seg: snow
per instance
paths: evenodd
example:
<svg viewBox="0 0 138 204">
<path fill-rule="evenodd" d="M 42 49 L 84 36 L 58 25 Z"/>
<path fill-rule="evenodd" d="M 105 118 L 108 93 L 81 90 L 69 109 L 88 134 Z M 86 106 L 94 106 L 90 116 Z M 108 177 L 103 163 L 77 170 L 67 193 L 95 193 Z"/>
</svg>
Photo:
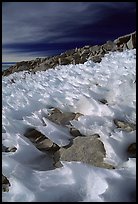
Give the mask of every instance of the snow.
<svg viewBox="0 0 138 204">
<path fill-rule="evenodd" d="M 136 71 L 136 49 L 131 50 L 126 50 L 122 52 L 114 52 L 106 54 L 100 63 L 95 63 L 89 60 L 83 64 L 59 66 L 55 68 L 33 74 L 24 71 L 6 76 L 2 78 L 2 143 L 6 146 L 16 146 L 17 152 L 2 152 L 2 172 L 9 180 L 11 184 L 8 192 L 3 192 L 2 195 L 3 202 L 130 202 L 135 199 L 136 183 L 136 159 L 127 157 L 126 149 L 130 144 L 136 142 L 136 131 L 127 132 L 116 127 L 113 121 L 115 118 L 133 123 L 136 123 L 136 85 L 135 81 Z M 63 167 L 52 170 L 52 161 L 48 154 L 45 154 L 38 150 L 24 135 L 25 131 L 31 127 L 35 128 L 60 146 L 68 145 L 71 136 L 68 130 L 46 119 L 52 106 L 58 108 L 62 111 L 77 112 L 84 114 L 77 120 L 71 121 L 72 125 L 78 129 L 81 133 L 86 135 L 99 134 L 106 151 L 105 161 L 115 166 L 115 169 L 106 169 L 74 161 L 68 162 L 62 161 Z M 99 101 L 103 99 L 107 100 L 108 104 L 104 104 Z M 11 83 L 12 78 L 15 83 Z"/>
</svg>

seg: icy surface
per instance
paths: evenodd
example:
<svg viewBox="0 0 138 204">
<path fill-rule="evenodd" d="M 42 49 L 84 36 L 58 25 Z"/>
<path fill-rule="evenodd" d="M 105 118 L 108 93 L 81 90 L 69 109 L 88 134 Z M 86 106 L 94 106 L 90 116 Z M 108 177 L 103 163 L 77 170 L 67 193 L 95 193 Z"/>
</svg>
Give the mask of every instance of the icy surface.
<svg viewBox="0 0 138 204">
<path fill-rule="evenodd" d="M 7 77 L 2 77 L 2 143 L 6 146 L 16 146 L 17 152 L 3 152 L 2 169 L 3 174 L 8 178 L 11 184 L 9 191 L 2 194 L 3 202 L 78 202 L 127 202 L 135 200 L 136 163 L 135 158 L 128 158 L 126 148 L 137 140 L 135 131 L 127 132 L 116 127 L 113 121 L 115 118 L 133 123 L 135 123 L 136 117 L 136 85 L 135 80 L 136 72 L 136 50 L 127 50 L 123 52 L 114 52 L 107 55 L 102 59 L 101 63 L 95 63 L 88 61 L 84 64 L 60 66 L 50 70 L 34 74 L 30 74 L 25 71 L 12 74 Z M 84 164 L 80 162 L 68 162 L 62 161 L 63 167 L 57 169 L 51 170 L 51 161 L 48 155 L 41 152 L 23 135 L 28 128 L 34 127 L 60 146 L 68 145 L 71 136 L 68 130 L 51 122 L 46 118 L 51 107 L 56 107 L 63 111 L 77 112 L 85 114 L 78 119 L 71 122 L 82 134 L 89 135 L 98 133 L 106 151 L 106 156 L 105 161 L 117 167 L 111 170 L 96 167 Z M 107 102 L 107 104 L 100 103 L 104 98 Z"/>
</svg>

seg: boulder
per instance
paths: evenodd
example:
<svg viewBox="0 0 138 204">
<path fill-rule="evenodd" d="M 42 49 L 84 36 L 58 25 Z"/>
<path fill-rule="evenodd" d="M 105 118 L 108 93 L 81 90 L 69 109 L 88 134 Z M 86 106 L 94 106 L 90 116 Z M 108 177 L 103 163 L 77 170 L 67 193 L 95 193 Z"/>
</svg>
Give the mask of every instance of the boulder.
<svg viewBox="0 0 138 204">
<path fill-rule="evenodd" d="M 73 138 L 73 143 L 69 147 L 61 148 L 54 154 L 55 164 L 56 167 L 60 167 L 61 166 L 61 162 L 59 161 L 78 161 L 92 165 L 99 167 L 111 169 L 114 168 L 113 166 L 104 162 L 103 160 L 105 157 L 105 151 L 103 143 L 99 140 L 99 136 L 97 134 L 89 136 L 83 137 L 81 137 L 79 136 L 74 139 Z"/>
</svg>

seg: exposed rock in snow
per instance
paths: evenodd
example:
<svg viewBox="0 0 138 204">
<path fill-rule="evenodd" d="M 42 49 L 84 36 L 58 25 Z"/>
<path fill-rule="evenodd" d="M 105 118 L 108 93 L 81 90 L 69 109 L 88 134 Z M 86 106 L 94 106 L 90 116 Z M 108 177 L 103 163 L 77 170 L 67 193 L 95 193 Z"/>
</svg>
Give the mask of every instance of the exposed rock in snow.
<svg viewBox="0 0 138 204">
<path fill-rule="evenodd" d="M 70 134 L 75 137 L 80 136 L 85 136 L 81 134 L 79 130 L 73 127 L 70 127 Z"/>
<path fill-rule="evenodd" d="M 2 144 L 2 152 L 14 152 L 18 149 L 15 147 L 7 147 Z"/>
<path fill-rule="evenodd" d="M 2 173 L 2 191 L 4 192 L 8 192 L 9 190 L 9 188 L 11 185 L 9 181 L 6 176 L 5 177 Z"/>
<path fill-rule="evenodd" d="M 136 124 L 131 123 L 126 121 L 122 121 L 117 119 L 114 119 L 114 122 L 117 127 L 123 129 L 121 130 L 126 130 L 124 131 L 130 132 L 136 130 Z"/>
<path fill-rule="evenodd" d="M 133 144 L 130 144 L 127 150 L 129 158 L 130 157 L 136 157 L 136 143 L 131 143 Z"/>
<path fill-rule="evenodd" d="M 69 112 L 63 112 L 57 108 L 52 108 L 54 109 L 50 109 L 52 110 L 49 114 L 47 118 L 51 121 L 55 123 L 61 125 L 65 125 L 63 126 L 67 125 L 70 125 L 70 121 L 73 120 L 77 120 L 78 118 L 79 117 L 83 115 L 84 114 Z"/>
<path fill-rule="evenodd" d="M 44 135 L 40 132 L 34 129 L 33 129 L 29 131 L 28 131 L 23 135 L 28 138 L 29 138 L 29 139 L 36 147 L 38 149 L 41 151 L 46 152 L 46 151 L 53 152 L 57 151 L 59 148 L 59 146 L 51 141 L 51 140 Z"/>
<path fill-rule="evenodd" d="M 98 139 L 100 137 L 96 135 L 90 135 L 92 136 L 79 137 L 81 136 L 76 137 L 73 141 L 72 145 L 68 146 L 70 147 L 60 148 L 58 152 L 55 153 L 56 160 L 57 164 L 54 165 L 57 166 L 58 166 L 60 161 L 78 161 L 89 164 L 99 167 L 108 168 L 113 168 L 113 166 L 104 162 L 103 159 L 105 156 L 105 151 L 103 143 Z M 59 161 L 57 160 L 58 157 Z"/>
<path fill-rule="evenodd" d="M 34 73 L 37 71 L 44 71 L 51 68 L 54 68 L 59 65 L 78 64 L 83 64 L 89 59 L 93 61 L 94 62 L 100 62 L 104 55 L 110 52 L 117 51 L 122 51 L 126 49 L 132 49 L 136 48 L 136 32 L 129 34 L 118 38 L 113 41 L 108 41 L 104 44 L 103 45 L 85 46 L 81 48 L 72 49 L 60 54 L 60 55 L 44 58 L 36 58 L 35 60 L 29 61 L 25 61 L 19 62 L 15 65 L 6 70 L 3 71 L 3 76 L 5 76 L 15 72 L 24 71 L 22 70 L 27 70 Z"/>
</svg>

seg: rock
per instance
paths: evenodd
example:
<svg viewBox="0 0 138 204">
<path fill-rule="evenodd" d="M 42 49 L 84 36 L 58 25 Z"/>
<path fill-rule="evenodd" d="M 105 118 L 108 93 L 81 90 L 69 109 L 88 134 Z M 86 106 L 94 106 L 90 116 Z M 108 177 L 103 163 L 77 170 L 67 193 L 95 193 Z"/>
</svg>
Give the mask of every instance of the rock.
<svg viewBox="0 0 138 204">
<path fill-rule="evenodd" d="M 79 135 L 80 137 L 81 135 L 81 133 L 70 125 L 70 120 L 78 120 L 78 118 L 83 114 L 78 113 L 66 112 L 62 112 L 58 109 L 57 108 L 53 108 L 51 112 L 48 116 L 47 118 L 51 121 L 59 125 L 61 125 L 65 126 L 70 129 L 70 132 L 74 137 Z M 41 151 L 45 152 L 47 151 L 52 153 L 53 152 L 57 152 L 55 151 L 59 150 L 59 146 L 51 141 L 51 140 L 44 135 L 40 132 L 35 129 L 28 129 L 24 135 L 26 137 L 35 145 L 35 147 Z M 71 128 L 69 127 L 71 126 Z"/>
<path fill-rule="evenodd" d="M 109 51 L 116 51 L 117 50 L 117 46 L 114 42 L 110 41 L 108 41 L 104 44 L 103 45 L 104 50 Z"/>
<path fill-rule="evenodd" d="M 71 125 L 70 122 L 72 120 L 78 120 L 79 117 L 83 115 L 84 114 L 79 113 L 67 112 L 61 112 L 59 109 L 55 108 L 51 111 L 51 112 L 49 116 L 47 118 L 51 121 L 59 125 L 62 125 L 67 127 L 68 129 L 69 127 L 70 134 L 75 137 L 80 136 L 84 136 L 78 131 L 80 130 L 78 130 Z"/>
<path fill-rule="evenodd" d="M 48 138 L 44 135 L 38 131 L 34 129 L 30 129 L 32 130 L 28 130 L 24 135 L 26 137 L 34 144 L 36 148 L 43 152 L 54 152 L 58 150 L 59 148 L 59 146 L 53 142 Z"/>
<path fill-rule="evenodd" d="M 9 181 L 6 176 L 5 177 L 2 173 L 2 191 L 4 192 L 8 192 L 9 190 L 9 188 L 11 185 Z"/>
<path fill-rule="evenodd" d="M 90 48 L 90 49 L 93 54 L 93 55 L 98 54 L 99 54 L 100 50 L 100 46 L 99 45 L 95 45 Z"/>
<path fill-rule="evenodd" d="M 100 99 L 99 101 L 103 104 L 108 104 L 107 100 L 105 99 Z"/>
<path fill-rule="evenodd" d="M 135 159 L 136 155 L 136 143 L 133 143 L 130 145 L 129 146 L 127 150 L 129 158 L 130 157 L 134 157 Z"/>
<path fill-rule="evenodd" d="M 130 34 L 123 36 L 122 36 L 114 40 L 114 42 L 119 48 L 121 46 L 125 48 L 132 49 L 136 48 L 136 32 Z"/>
<path fill-rule="evenodd" d="M 38 143 L 42 141 L 46 138 L 45 135 L 44 135 L 35 129 L 33 128 L 28 130 L 27 130 L 24 135 L 25 137 L 29 138 L 31 142 L 36 143 Z"/>
<path fill-rule="evenodd" d="M 36 147 L 40 150 L 42 151 L 46 151 L 52 148 L 53 144 L 54 143 L 50 140 L 46 138 L 47 139 L 45 139 L 42 141 L 38 143 L 36 143 Z"/>
<path fill-rule="evenodd" d="M 18 149 L 15 147 L 7 147 L 2 144 L 2 152 L 14 152 Z"/>
<path fill-rule="evenodd" d="M 117 120 L 119 119 L 114 119 L 114 122 L 118 129 L 119 128 L 120 128 L 124 130 L 125 131 L 130 132 L 136 130 L 136 124 L 130 123 L 125 121 Z"/>
<path fill-rule="evenodd" d="M 8 150 L 10 152 L 14 152 L 18 149 L 15 147 L 8 147 L 7 151 Z"/>
<path fill-rule="evenodd" d="M 101 61 L 101 56 L 94 56 L 90 58 L 93 62 L 98 63 L 102 62 Z"/>
<path fill-rule="evenodd" d="M 58 150 L 54 155 L 56 163 L 55 164 L 56 167 L 59 167 L 60 163 L 60 161 L 80 161 L 84 163 L 90 164 L 99 167 L 112 169 L 113 168 L 115 168 L 111 165 L 106 163 L 105 164 L 103 160 L 105 156 L 105 151 L 103 143 L 99 140 L 97 135 L 95 135 L 91 136 L 81 137 L 79 136 L 74 139 L 73 140 L 73 144 L 69 147 L 63 148 L 63 147 Z"/>
<path fill-rule="evenodd" d="M 78 53 L 74 53 L 73 56 L 74 64 L 79 64 L 80 63 L 81 55 Z"/>
<path fill-rule="evenodd" d="M 72 59 L 71 59 L 68 57 L 63 58 L 63 55 L 62 58 L 59 58 L 59 64 L 62 65 L 67 65 L 72 63 Z"/>
<path fill-rule="evenodd" d="M 71 128 L 70 129 L 70 134 L 75 137 L 80 136 L 85 136 L 81 134 L 80 131 L 73 127 Z"/>
<path fill-rule="evenodd" d="M 47 118 L 51 121 L 59 125 L 64 125 L 62 126 L 70 125 L 70 121 L 73 120 L 77 120 L 79 116 L 83 115 L 79 113 L 67 112 L 63 112 L 56 108 L 54 108 L 51 112 Z"/>
<path fill-rule="evenodd" d="M 7 152 L 7 147 L 2 144 L 2 152 Z"/>
</svg>

